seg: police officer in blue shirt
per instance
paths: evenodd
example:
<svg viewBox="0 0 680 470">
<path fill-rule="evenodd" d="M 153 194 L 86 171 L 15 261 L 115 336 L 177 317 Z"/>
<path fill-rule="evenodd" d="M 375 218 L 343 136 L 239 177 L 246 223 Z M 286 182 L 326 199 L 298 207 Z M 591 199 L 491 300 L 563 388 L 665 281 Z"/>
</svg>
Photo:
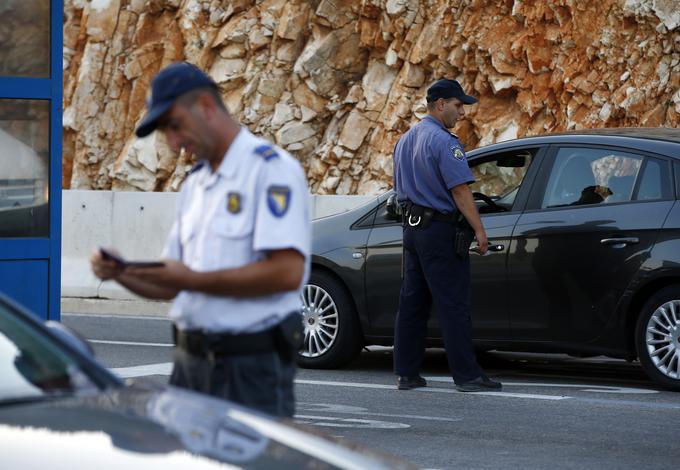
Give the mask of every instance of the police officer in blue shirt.
<svg viewBox="0 0 680 470">
<path fill-rule="evenodd" d="M 471 338 L 470 272 L 468 252 L 473 232 L 478 244 L 477 251 L 483 255 L 488 250 L 488 241 L 469 184 L 474 181 L 463 147 L 457 137 L 448 130 L 465 114 L 464 105 L 476 103 L 477 99 L 464 93 L 460 84 L 454 80 L 442 79 L 433 84 L 427 91 L 428 115 L 400 138 L 394 150 L 394 188 L 404 212 L 403 244 L 404 250 L 404 273 L 395 328 L 395 346 L 394 351 L 395 373 L 398 377 L 398 389 L 403 390 L 426 386 L 426 381 L 419 374 L 425 348 L 426 327 L 432 301 L 437 310 L 450 370 L 458 390 L 465 392 L 501 390 L 501 384 L 488 378 L 477 363 Z"/>
<path fill-rule="evenodd" d="M 174 152 L 184 149 L 201 159 L 185 181 L 178 199 L 176 221 L 166 241 L 162 267 L 131 267 L 103 259 L 101 251 L 95 251 L 91 259 L 94 273 L 102 279 L 113 279 L 139 295 L 159 299 L 174 299 L 170 312 L 174 325 L 176 349 L 171 384 L 231 400 L 276 416 L 294 416 L 293 384 L 296 354 L 302 342 L 301 289 L 309 275 L 311 234 L 306 179 L 300 164 L 291 155 L 249 132 L 232 118 L 223 103 L 213 80 L 195 66 L 184 62 L 167 66 L 154 79 L 147 113 L 135 132 L 141 138 L 156 130 L 162 131 Z"/>
</svg>

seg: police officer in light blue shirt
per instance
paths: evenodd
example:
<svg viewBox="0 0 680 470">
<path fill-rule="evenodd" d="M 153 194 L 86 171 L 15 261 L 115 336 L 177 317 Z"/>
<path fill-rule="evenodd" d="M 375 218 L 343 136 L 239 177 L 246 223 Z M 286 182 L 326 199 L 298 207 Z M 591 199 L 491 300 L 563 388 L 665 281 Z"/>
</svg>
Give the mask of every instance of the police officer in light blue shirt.
<svg viewBox="0 0 680 470">
<path fill-rule="evenodd" d="M 474 182 L 463 147 L 457 137 L 449 131 L 464 114 L 464 105 L 476 103 L 477 99 L 464 93 L 460 84 L 454 80 L 442 79 L 433 84 L 427 91 L 428 115 L 399 139 L 394 152 L 394 188 L 404 211 L 403 245 L 404 273 L 395 328 L 394 360 L 399 390 L 405 390 L 426 386 L 426 382 L 419 373 L 424 353 L 427 322 L 432 302 L 438 314 L 451 373 L 458 390 L 468 392 L 501 389 L 501 384 L 488 378 L 476 361 L 471 336 L 470 273 L 468 249 L 471 238 L 467 234 L 470 227 L 478 243 L 477 251 L 483 255 L 488 249 L 487 237 L 468 184 Z"/>
<path fill-rule="evenodd" d="M 113 278 L 132 291 L 149 298 L 174 299 L 170 312 L 177 347 L 170 384 L 229 399 L 276 416 L 294 416 L 293 384 L 296 355 L 302 341 L 301 290 L 309 275 L 311 234 L 307 184 L 301 166 L 291 155 L 252 134 L 233 119 L 224 106 L 214 82 L 195 66 L 183 62 L 168 66 L 154 78 L 148 112 L 135 132 L 141 138 L 156 130 L 163 132 L 173 151 L 184 149 L 199 157 L 199 162 L 185 181 L 178 199 L 176 221 L 166 241 L 162 267 L 121 267 L 105 260 L 96 251 L 92 258 L 93 270 L 102 279 Z"/>
</svg>

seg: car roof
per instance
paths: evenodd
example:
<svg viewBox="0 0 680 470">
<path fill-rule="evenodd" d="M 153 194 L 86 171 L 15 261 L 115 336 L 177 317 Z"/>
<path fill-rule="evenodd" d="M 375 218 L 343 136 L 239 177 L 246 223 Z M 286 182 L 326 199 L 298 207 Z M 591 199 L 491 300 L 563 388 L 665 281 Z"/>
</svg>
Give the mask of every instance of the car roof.
<svg viewBox="0 0 680 470">
<path fill-rule="evenodd" d="M 680 129 L 670 128 L 602 128 L 600 129 L 588 129 L 558 133 L 529 136 L 493 144 L 477 148 L 469 152 L 471 157 L 478 153 L 501 150 L 505 148 L 510 149 L 518 146 L 537 145 L 544 145 L 557 143 L 580 144 L 595 144 L 619 146 L 638 150 L 649 151 L 673 157 L 680 158 Z"/>
</svg>

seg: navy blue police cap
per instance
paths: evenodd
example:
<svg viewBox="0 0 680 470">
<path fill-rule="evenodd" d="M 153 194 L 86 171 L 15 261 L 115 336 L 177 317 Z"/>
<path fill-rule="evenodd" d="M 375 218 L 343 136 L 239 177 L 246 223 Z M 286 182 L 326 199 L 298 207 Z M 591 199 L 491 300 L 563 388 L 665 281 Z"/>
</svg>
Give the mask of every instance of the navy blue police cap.
<svg viewBox="0 0 680 470">
<path fill-rule="evenodd" d="M 194 89 L 208 87 L 217 87 L 216 83 L 206 74 L 197 67 L 186 62 L 178 62 L 170 65 L 160 71 L 154 78 L 151 85 L 151 97 L 147 101 L 147 113 L 136 129 L 136 136 L 145 137 L 155 130 L 162 115 L 170 109 L 178 97 Z"/>
<path fill-rule="evenodd" d="M 478 100 L 474 97 L 467 95 L 458 81 L 449 79 L 440 79 L 428 88 L 426 99 L 428 103 L 433 102 L 441 98 L 445 99 L 456 98 L 465 104 L 472 104 L 477 103 Z"/>
</svg>

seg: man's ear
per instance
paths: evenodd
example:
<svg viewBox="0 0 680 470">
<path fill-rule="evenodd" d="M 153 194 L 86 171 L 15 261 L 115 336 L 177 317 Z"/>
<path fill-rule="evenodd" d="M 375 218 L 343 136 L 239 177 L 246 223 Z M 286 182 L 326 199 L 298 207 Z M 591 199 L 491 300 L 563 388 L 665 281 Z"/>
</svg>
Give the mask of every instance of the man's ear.
<svg viewBox="0 0 680 470">
<path fill-rule="evenodd" d="M 196 100 L 196 104 L 198 104 L 201 111 L 203 117 L 207 119 L 213 115 L 217 109 L 217 106 L 213 98 L 210 94 L 206 93 L 201 93 Z"/>
</svg>

